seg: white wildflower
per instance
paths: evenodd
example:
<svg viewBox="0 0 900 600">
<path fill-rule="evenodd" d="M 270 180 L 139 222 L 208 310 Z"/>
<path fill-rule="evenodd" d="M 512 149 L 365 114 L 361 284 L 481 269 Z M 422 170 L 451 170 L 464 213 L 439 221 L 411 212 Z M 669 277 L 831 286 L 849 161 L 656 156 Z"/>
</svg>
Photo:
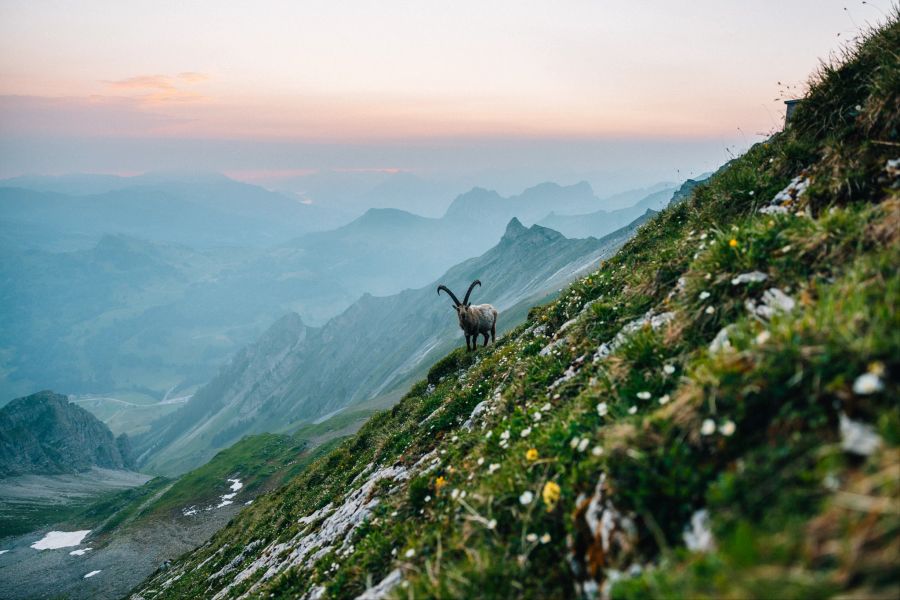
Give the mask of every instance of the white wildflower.
<svg viewBox="0 0 900 600">
<path fill-rule="evenodd" d="M 528 437 L 532 431 L 532 427 L 527 427 L 521 431 L 520 436 L 523 438 Z"/>
<path fill-rule="evenodd" d="M 628 409 L 628 413 L 632 415 L 636 414 L 638 409 L 637 406 L 633 405 Z"/>
<path fill-rule="evenodd" d="M 703 422 L 700 430 L 701 434 L 705 436 L 712 435 L 716 430 L 716 426 L 715 422 L 711 419 L 707 418 Z"/>
<path fill-rule="evenodd" d="M 583 438 L 579 443 L 577 448 L 579 452 L 585 452 L 590 442 L 591 441 L 587 438 Z"/>
<path fill-rule="evenodd" d="M 594 447 L 591 452 L 592 456 L 598 457 L 602 455 L 604 451 L 602 447 L 600 446 L 594 446 Z"/>
<path fill-rule="evenodd" d="M 535 412 L 532 416 L 532 419 L 535 421 L 540 421 L 542 418 L 542 413 L 538 411 L 539 412 Z"/>
<path fill-rule="evenodd" d="M 551 537 L 549 533 L 546 533 L 541 536 L 540 541 L 542 544 L 546 544 L 550 542 L 552 538 Z"/>
<path fill-rule="evenodd" d="M 541 407 L 542 412 L 543 411 L 546 412 L 551 410 L 552 409 L 552 405 L 548 402 Z"/>
<path fill-rule="evenodd" d="M 662 396 L 658 400 L 660 405 L 664 405 L 668 403 L 670 400 L 670 395 L 666 394 Z"/>
<path fill-rule="evenodd" d="M 456 499 L 459 497 L 460 491 L 458 488 L 454 488 L 451 492 L 451 498 L 455 500 Z"/>
<path fill-rule="evenodd" d="M 407 558 L 411 558 L 415 556 L 416 552 L 414 548 L 409 548 L 405 553 L 405 557 Z"/>
<path fill-rule="evenodd" d="M 727 437 L 733 435 L 736 430 L 736 424 L 732 420 L 728 420 L 720 425 L 718 429 L 721 434 Z"/>
<path fill-rule="evenodd" d="M 674 366 L 670 364 L 667 364 L 663 366 L 663 371 L 665 375 L 670 375 L 674 374 L 676 370 L 675 366 Z"/>
<path fill-rule="evenodd" d="M 538 535 L 534 533 L 530 533 L 526 535 L 526 540 L 530 543 L 535 543 L 538 539 Z"/>
<path fill-rule="evenodd" d="M 764 345 L 769 341 L 771 337 L 771 333 L 767 330 L 763 330 L 755 336 L 754 340 L 757 345 Z"/>
<path fill-rule="evenodd" d="M 599 402 L 596 408 L 599 416 L 604 417 L 608 414 L 608 404 L 605 402 Z"/>
<path fill-rule="evenodd" d="M 500 438 L 502 440 L 508 440 L 510 437 L 510 431 L 507 429 L 501 433 Z"/>
<path fill-rule="evenodd" d="M 486 527 L 490 530 L 494 530 L 496 527 L 497 523 L 496 519 L 491 519 L 487 522 Z"/>
<path fill-rule="evenodd" d="M 500 468 L 500 464 L 498 463 L 493 463 L 489 465 L 488 470 L 489 474 L 492 474 Z"/>
<path fill-rule="evenodd" d="M 527 490 L 519 496 L 519 500 L 520 504 L 525 505 L 530 505 L 534 498 L 533 491 Z"/>
<path fill-rule="evenodd" d="M 876 433 L 875 428 L 868 424 L 852 420 L 843 413 L 840 416 L 839 426 L 841 438 L 841 444 L 844 451 L 863 456 L 868 456 L 875 452 L 882 444 L 881 437 Z"/>
<path fill-rule="evenodd" d="M 711 296 L 710 292 L 706 291 L 702 291 L 699 295 L 699 299 L 702 301 L 707 299 Z"/>
<path fill-rule="evenodd" d="M 858 395 L 869 395 L 881 392 L 884 388 L 883 382 L 881 378 L 877 373 L 867 372 L 857 377 L 854 382 L 852 388 L 854 393 Z"/>
<path fill-rule="evenodd" d="M 709 315 L 711 315 L 715 313 L 715 308 L 712 306 L 708 306 L 705 310 L 704 312 Z"/>
<path fill-rule="evenodd" d="M 483 457 L 479 457 L 477 461 L 477 465 L 479 466 L 483 465 L 484 461 L 484 459 Z"/>
<path fill-rule="evenodd" d="M 580 438 L 578 437 L 574 437 L 569 441 L 570 448 L 574 449 L 578 446 L 580 442 Z"/>
<path fill-rule="evenodd" d="M 683 533 L 683 537 L 685 544 L 689 550 L 696 552 L 708 552 L 715 549 L 715 544 L 713 535 L 711 529 L 709 515 L 707 509 L 701 509 L 693 514 L 691 518 L 690 524 Z"/>
<path fill-rule="evenodd" d="M 647 400 L 651 398 L 652 396 L 650 392 L 646 391 L 642 391 L 637 393 L 637 397 L 642 400 Z"/>
</svg>

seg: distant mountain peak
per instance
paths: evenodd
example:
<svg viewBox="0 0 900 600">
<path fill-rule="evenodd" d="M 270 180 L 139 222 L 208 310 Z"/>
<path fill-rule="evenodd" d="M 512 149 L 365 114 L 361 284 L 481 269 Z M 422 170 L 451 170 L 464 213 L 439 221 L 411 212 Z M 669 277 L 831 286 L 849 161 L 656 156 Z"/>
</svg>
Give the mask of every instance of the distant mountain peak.
<svg viewBox="0 0 900 600">
<path fill-rule="evenodd" d="M 555 230 L 537 225 L 533 225 L 529 228 L 525 227 L 518 218 L 513 217 L 508 224 L 505 232 L 501 239 L 502 242 L 537 240 L 543 241 L 548 240 L 552 240 L 566 237 Z"/>
<path fill-rule="evenodd" d="M 528 229 L 520 222 L 518 218 L 513 217 L 508 224 L 504 233 L 501 239 L 514 239 L 523 234 L 527 233 Z"/>
</svg>

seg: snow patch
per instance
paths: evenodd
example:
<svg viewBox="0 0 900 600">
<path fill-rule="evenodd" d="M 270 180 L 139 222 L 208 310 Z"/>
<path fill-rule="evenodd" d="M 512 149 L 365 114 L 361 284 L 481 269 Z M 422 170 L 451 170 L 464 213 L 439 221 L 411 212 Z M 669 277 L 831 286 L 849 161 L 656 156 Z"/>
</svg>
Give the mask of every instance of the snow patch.
<svg viewBox="0 0 900 600">
<path fill-rule="evenodd" d="M 88 573 L 83 576 L 84 579 L 90 578 L 102 572 L 102 570 L 95 570 Z"/>
<path fill-rule="evenodd" d="M 81 556 L 92 550 L 91 546 L 86 548 L 80 549 L 79 549 L 69 552 L 70 555 L 75 556 Z"/>
<path fill-rule="evenodd" d="M 82 541 L 90 532 L 90 530 L 80 530 L 71 532 L 53 531 L 48 532 L 42 539 L 32 544 L 31 548 L 38 550 L 55 549 L 76 546 L 80 545 Z"/>
<path fill-rule="evenodd" d="M 182 509 L 182 515 L 186 517 L 198 514 L 200 510 L 209 511 L 221 508 L 233 504 L 234 499 L 238 492 L 243 488 L 243 484 L 239 478 L 228 478 L 229 488 L 233 491 L 220 496 L 220 500 L 218 504 L 208 506 L 202 509 L 194 505 Z M 245 503 L 249 504 L 252 500 Z"/>
</svg>

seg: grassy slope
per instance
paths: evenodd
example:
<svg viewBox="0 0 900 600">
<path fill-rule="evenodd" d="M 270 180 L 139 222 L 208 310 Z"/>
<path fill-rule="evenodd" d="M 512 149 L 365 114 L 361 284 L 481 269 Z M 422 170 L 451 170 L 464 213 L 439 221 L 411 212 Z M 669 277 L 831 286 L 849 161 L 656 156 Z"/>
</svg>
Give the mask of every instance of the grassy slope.
<svg viewBox="0 0 900 600">
<path fill-rule="evenodd" d="M 180 518 L 182 509 L 195 505 L 204 506 L 218 503 L 221 496 L 231 491 L 227 479 L 237 477 L 245 484 L 237 500 L 244 501 L 259 494 L 276 488 L 295 477 L 313 460 L 332 449 L 347 430 L 352 430 L 371 415 L 373 411 L 355 411 L 341 414 L 316 425 L 305 424 L 290 434 L 262 434 L 247 436 L 232 446 L 220 452 L 206 464 L 177 478 L 156 477 L 142 486 L 81 499 L 62 506 L 39 507 L 28 512 L 0 515 L 0 527 L 5 535 L 19 535 L 50 525 L 93 529 L 95 534 L 110 535 L 123 526 L 138 526 L 150 520 Z"/>
<path fill-rule="evenodd" d="M 898 494 L 900 411 L 896 403 L 900 365 L 900 243 L 900 192 L 884 165 L 898 154 L 900 119 L 900 26 L 895 13 L 891 23 L 845 57 L 844 65 L 822 68 L 790 129 L 756 146 L 647 225 L 618 255 L 528 316 L 530 321 L 477 355 L 454 351 L 392 409 L 374 416 L 359 432 L 284 486 L 247 508 L 206 546 L 181 558 L 170 571 L 150 578 L 141 593 L 145 598 L 206 596 L 234 581 L 230 594 L 298 596 L 315 589 L 328 597 L 353 597 L 398 568 L 405 581 L 391 592 L 399 597 L 563 597 L 602 590 L 616 597 L 806 597 L 845 594 L 896 597 L 900 587 L 894 566 L 900 556 Z M 320 522 L 301 523 L 297 520 L 357 489 L 372 466 L 398 465 L 410 467 L 411 479 L 379 482 L 370 493 L 379 502 L 345 547 L 338 544 L 308 565 L 291 566 L 263 581 L 263 568 L 237 583 L 233 579 L 270 545 L 319 528 Z M 882 447 L 867 459 L 842 452 L 838 424 L 841 413 L 876 427 Z M 757 210 L 803 171 L 813 183 L 786 215 L 762 215 Z M 774 286 L 795 299 L 794 310 L 765 319 L 751 317 L 744 305 Z M 704 507 L 710 514 L 716 549 L 689 553 L 682 536 L 693 515 Z M 606 359 L 592 361 L 595 350 L 649 310 L 674 313 L 668 324 L 636 328 Z M 871 394 L 854 393 L 853 382 L 867 371 L 877 375 L 884 388 Z M 471 432 L 460 426 L 482 400 L 490 407 Z M 732 285 L 733 276 L 752 271 L 766 273 L 765 283 Z M 713 353 L 708 345 L 726 325 L 731 347 Z M 430 452 L 439 463 L 430 473 L 413 465 Z M 552 352 L 540 353 L 552 340 L 562 340 Z M 569 368 L 573 376 L 554 386 Z"/>
</svg>

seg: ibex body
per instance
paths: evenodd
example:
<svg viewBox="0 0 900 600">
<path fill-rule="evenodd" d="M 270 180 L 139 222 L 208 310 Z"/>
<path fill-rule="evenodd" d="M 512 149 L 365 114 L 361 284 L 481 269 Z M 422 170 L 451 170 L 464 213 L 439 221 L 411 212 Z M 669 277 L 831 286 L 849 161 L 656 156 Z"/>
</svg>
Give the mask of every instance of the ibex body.
<svg viewBox="0 0 900 600">
<path fill-rule="evenodd" d="M 473 288 L 482 284 L 479 280 L 475 280 L 469 287 L 462 302 L 460 302 L 450 289 L 443 285 L 437 287 L 438 295 L 443 290 L 450 296 L 454 303 L 453 307 L 457 313 L 459 324 L 465 335 L 468 350 L 476 350 L 478 335 L 484 335 L 484 346 L 488 345 L 489 335 L 491 342 L 495 341 L 498 312 L 491 304 L 471 305 L 468 301 Z"/>
</svg>

